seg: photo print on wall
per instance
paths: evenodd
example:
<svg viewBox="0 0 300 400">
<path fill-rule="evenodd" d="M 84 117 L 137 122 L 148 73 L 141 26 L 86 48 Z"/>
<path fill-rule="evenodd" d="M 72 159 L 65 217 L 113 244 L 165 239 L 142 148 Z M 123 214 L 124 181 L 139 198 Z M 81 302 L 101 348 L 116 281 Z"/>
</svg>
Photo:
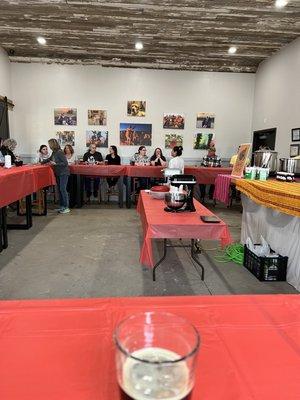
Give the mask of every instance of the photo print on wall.
<svg viewBox="0 0 300 400">
<path fill-rule="evenodd" d="M 215 120 L 215 114 L 213 113 L 202 112 L 197 114 L 196 128 L 203 128 L 212 129 L 214 128 Z"/>
<path fill-rule="evenodd" d="M 88 147 L 92 144 L 96 144 L 96 147 L 108 148 L 108 131 L 101 131 L 91 130 L 87 130 L 86 133 L 86 147 Z"/>
<path fill-rule="evenodd" d="M 65 107 L 66 108 L 58 108 L 54 109 L 54 124 L 57 125 L 67 125 L 72 126 L 77 125 L 77 110 L 78 109 Z"/>
<path fill-rule="evenodd" d="M 178 146 L 183 146 L 183 136 L 179 134 L 175 134 L 171 133 L 169 134 L 165 134 L 165 148 L 168 149 L 173 149 L 173 147 Z"/>
<path fill-rule="evenodd" d="M 147 146 L 151 146 L 152 142 L 152 124 L 140 124 L 124 123 L 120 123 L 120 145 L 127 146 L 138 146 L 142 145 Z"/>
<path fill-rule="evenodd" d="M 168 129 L 184 129 L 185 119 L 184 115 L 180 114 L 172 113 L 164 113 L 163 120 L 163 128 Z"/>
<path fill-rule="evenodd" d="M 136 100 L 132 100 L 134 101 L 127 101 L 127 114 L 128 116 L 139 117 L 144 117 L 146 113 L 146 101 Z"/>
<path fill-rule="evenodd" d="M 88 125 L 107 125 L 107 111 L 103 110 L 88 110 Z"/>
<path fill-rule="evenodd" d="M 196 133 L 194 136 L 194 147 L 192 148 L 199 150 L 206 150 L 210 148 L 211 143 L 213 139 L 213 133 Z"/>
<path fill-rule="evenodd" d="M 75 132 L 73 131 L 58 131 L 56 134 L 57 139 L 61 147 L 63 147 L 66 145 L 70 145 L 75 146 Z"/>
</svg>

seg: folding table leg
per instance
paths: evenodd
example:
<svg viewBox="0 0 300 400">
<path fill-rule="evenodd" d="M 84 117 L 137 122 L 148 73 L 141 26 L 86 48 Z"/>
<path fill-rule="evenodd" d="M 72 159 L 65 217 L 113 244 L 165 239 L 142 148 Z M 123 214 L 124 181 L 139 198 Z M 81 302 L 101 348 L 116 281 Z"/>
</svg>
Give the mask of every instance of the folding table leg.
<svg viewBox="0 0 300 400">
<path fill-rule="evenodd" d="M 163 262 L 166 257 L 167 251 L 167 239 L 164 239 L 163 255 L 161 259 L 157 262 L 153 268 L 152 274 L 153 280 L 154 281 L 156 281 L 156 268 Z"/>
<path fill-rule="evenodd" d="M 117 186 L 118 184 L 119 200 L 119 208 L 123 208 L 123 178 L 121 175 L 118 180 Z"/>
<path fill-rule="evenodd" d="M 126 206 L 127 208 L 131 208 L 131 191 L 132 193 L 131 185 L 131 181 L 132 181 L 131 177 L 127 176 L 126 176 L 125 180 L 126 184 Z"/>
<path fill-rule="evenodd" d="M 24 224 L 7 224 L 7 228 L 10 229 L 28 229 L 32 227 L 32 208 L 31 195 L 27 195 L 26 198 L 26 216 L 25 214 L 26 219 L 26 223 Z"/>
<path fill-rule="evenodd" d="M 197 245 L 195 243 L 195 239 L 191 239 L 191 256 L 192 258 L 201 269 L 200 276 L 201 274 L 201 279 L 203 282 L 204 278 L 204 268 L 202 264 L 199 261 L 196 256 L 197 253 L 199 253 L 199 249 Z M 197 266 L 195 266 L 195 270 L 196 268 L 197 272 L 199 272 Z"/>
<path fill-rule="evenodd" d="M 6 211 L 6 207 L 2 207 L 0 211 L 1 225 L 1 232 L 0 232 L 2 240 L 2 245 L 3 249 L 6 249 L 8 247 L 8 243 L 7 226 Z"/>
<path fill-rule="evenodd" d="M 82 207 L 83 199 L 83 179 L 81 175 L 79 174 L 77 174 L 76 177 L 76 204 L 77 208 L 81 208 Z"/>
</svg>

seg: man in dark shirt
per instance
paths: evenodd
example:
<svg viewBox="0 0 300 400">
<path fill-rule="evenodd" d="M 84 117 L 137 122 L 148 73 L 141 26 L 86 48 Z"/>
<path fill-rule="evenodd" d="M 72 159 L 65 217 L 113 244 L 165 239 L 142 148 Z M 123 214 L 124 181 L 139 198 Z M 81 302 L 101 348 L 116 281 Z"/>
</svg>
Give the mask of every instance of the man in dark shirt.
<svg viewBox="0 0 300 400">
<path fill-rule="evenodd" d="M 216 151 L 214 147 L 214 146 L 208 150 L 208 154 L 204 157 L 202 162 L 201 165 L 205 167 L 221 167 L 221 158 L 216 155 Z M 204 184 L 200 184 L 199 186 L 200 188 L 201 200 L 203 203 L 205 198 L 206 192 L 206 185 Z M 215 186 L 214 185 L 210 185 L 209 190 L 209 199 L 213 199 L 213 195 Z"/>
<path fill-rule="evenodd" d="M 103 158 L 101 153 L 96 150 L 96 144 L 91 144 L 89 148 L 89 151 L 84 154 L 83 159 L 83 160 L 86 164 L 97 165 L 103 164 Z M 98 197 L 98 193 L 100 181 L 100 178 L 94 177 L 96 178 L 86 177 L 85 178 L 85 188 L 87 197 L 87 201 L 89 204 L 92 191 L 92 181 L 93 183 L 93 195 L 96 199 Z"/>
</svg>

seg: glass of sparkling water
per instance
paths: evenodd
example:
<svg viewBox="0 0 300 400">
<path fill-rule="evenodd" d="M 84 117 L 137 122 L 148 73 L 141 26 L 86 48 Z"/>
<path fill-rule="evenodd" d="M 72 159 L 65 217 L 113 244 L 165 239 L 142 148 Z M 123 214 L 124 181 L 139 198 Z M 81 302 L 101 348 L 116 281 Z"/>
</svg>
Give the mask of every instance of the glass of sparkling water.
<svg viewBox="0 0 300 400">
<path fill-rule="evenodd" d="M 120 322 L 116 328 L 114 335 L 114 339 L 116 347 L 116 361 L 117 377 L 121 392 L 121 400 L 186 400 L 190 398 L 194 384 L 197 353 L 200 345 L 200 337 L 195 327 L 186 320 L 174 314 L 163 312 L 146 312 L 133 315 Z"/>
</svg>

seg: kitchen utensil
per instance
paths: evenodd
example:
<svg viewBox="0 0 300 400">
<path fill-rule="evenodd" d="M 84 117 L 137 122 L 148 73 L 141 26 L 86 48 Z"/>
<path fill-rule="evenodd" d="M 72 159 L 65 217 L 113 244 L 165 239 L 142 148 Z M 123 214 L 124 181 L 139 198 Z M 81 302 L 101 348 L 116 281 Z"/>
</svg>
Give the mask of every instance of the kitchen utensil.
<svg viewBox="0 0 300 400">
<path fill-rule="evenodd" d="M 165 202 L 167 206 L 168 209 L 171 210 L 176 211 L 183 208 L 183 207 L 186 203 L 187 199 L 187 194 L 183 193 L 175 192 L 167 192 L 169 193 L 165 193 Z"/>
<path fill-rule="evenodd" d="M 279 170 L 282 172 L 294 173 L 295 174 L 300 174 L 300 159 L 286 158 L 280 158 L 280 165 Z"/>
<path fill-rule="evenodd" d="M 254 152 L 254 165 L 257 167 L 269 168 L 270 170 L 270 174 L 274 174 L 276 172 L 277 168 L 277 160 L 278 152 L 267 149 L 262 149 Z"/>
</svg>

